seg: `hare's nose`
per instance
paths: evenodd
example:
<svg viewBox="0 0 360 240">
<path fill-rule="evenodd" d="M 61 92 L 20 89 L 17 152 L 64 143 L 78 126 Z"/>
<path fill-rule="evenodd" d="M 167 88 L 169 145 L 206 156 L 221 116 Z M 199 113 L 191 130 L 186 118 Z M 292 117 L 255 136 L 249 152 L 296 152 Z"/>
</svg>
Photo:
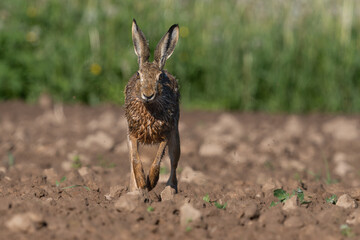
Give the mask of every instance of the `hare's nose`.
<svg viewBox="0 0 360 240">
<path fill-rule="evenodd" d="M 155 95 L 154 92 L 152 95 L 148 96 L 144 94 L 142 94 L 142 98 L 146 101 L 150 101 L 153 100 L 153 99 Z"/>
</svg>

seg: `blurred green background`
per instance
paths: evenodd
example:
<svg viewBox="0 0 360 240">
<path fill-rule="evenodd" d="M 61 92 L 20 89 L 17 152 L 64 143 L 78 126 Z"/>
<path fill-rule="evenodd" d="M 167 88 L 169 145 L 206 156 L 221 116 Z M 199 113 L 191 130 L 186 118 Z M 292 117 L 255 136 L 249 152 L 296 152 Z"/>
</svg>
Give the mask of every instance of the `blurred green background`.
<svg viewBox="0 0 360 240">
<path fill-rule="evenodd" d="M 206 0 L 159 1 L 107 0 L 0 0 L 0 100 L 19 98 L 34 102 L 43 93 L 49 93 L 56 101 L 90 103 L 111 102 L 122 104 L 124 99 L 123 90 L 128 80 L 137 69 L 137 60 L 133 50 L 131 35 L 131 22 L 134 17 L 150 42 L 152 52 L 157 42 L 173 23 L 180 24 L 180 40 L 174 53 L 165 67 L 180 80 L 182 103 L 185 108 L 220 109 L 233 109 L 247 111 L 286 112 L 360 112 L 360 2 L 355 0 L 231 0 L 224 1 Z"/>
</svg>

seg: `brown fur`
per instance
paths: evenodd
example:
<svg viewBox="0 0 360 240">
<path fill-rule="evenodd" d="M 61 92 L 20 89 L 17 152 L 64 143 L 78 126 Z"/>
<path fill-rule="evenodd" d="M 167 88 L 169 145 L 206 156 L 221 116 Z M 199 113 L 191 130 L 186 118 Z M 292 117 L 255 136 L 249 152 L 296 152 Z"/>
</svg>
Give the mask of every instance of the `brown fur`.
<svg viewBox="0 0 360 240">
<path fill-rule="evenodd" d="M 168 146 L 171 163 L 171 175 L 167 184 L 174 188 L 177 192 L 176 168 L 180 155 L 180 143 L 178 130 L 179 114 L 179 101 L 180 95 L 177 80 L 170 73 L 163 69 L 165 62 L 171 55 L 174 49 L 178 39 L 179 29 L 177 25 L 173 25 L 159 42 L 155 51 L 155 58 L 154 62 L 148 62 L 149 54 L 148 45 L 144 35 L 139 28 L 134 19 L 133 24 L 132 31 L 135 52 L 138 57 L 139 71 L 131 77 L 125 89 L 125 113 L 128 123 L 129 145 L 132 169 L 131 182 L 131 190 L 142 189 L 147 188 L 149 191 L 155 187 L 159 178 L 160 162 L 165 152 L 165 148 Z M 147 144 L 160 144 L 159 149 L 153 162 L 145 185 L 145 176 L 142 167 L 141 161 L 138 154 L 138 143 Z"/>
</svg>

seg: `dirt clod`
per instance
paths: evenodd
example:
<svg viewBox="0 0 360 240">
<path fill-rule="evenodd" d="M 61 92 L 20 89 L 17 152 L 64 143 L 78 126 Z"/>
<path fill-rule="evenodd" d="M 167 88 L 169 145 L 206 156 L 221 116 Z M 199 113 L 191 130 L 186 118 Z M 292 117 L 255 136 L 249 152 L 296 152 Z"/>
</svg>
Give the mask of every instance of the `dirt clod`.
<svg viewBox="0 0 360 240">
<path fill-rule="evenodd" d="M 120 197 L 119 200 L 116 201 L 114 205 L 117 210 L 120 211 L 133 211 L 140 205 L 141 201 L 141 194 L 138 192 L 131 192 L 126 194 L 125 194 Z"/>
<path fill-rule="evenodd" d="M 187 203 L 184 203 L 180 208 L 180 224 L 183 226 L 185 226 L 190 223 L 199 220 L 201 216 L 201 212 L 193 207 L 191 204 Z"/>
<path fill-rule="evenodd" d="M 344 194 L 339 197 L 337 202 L 336 205 L 343 208 L 357 208 L 358 205 L 357 205 L 356 201 L 347 194 Z"/>
<path fill-rule="evenodd" d="M 297 198 L 296 196 L 292 196 L 290 199 L 286 200 L 282 208 L 283 208 L 284 211 L 291 211 L 296 209 L 297 207 Z"/>
<path fill-rule="evenodd" d="M 173 199 L 176 192 L 175 189 L 171 188 L 173 187 L 167 186 L 166 186 L 164 190 L 161 193 L 161 200 L 164 201 L 172 200 Z"/>
<path fill-rule="evenodd" d="M 46 223 L 41 215 L 31 212 L 26 212 L 28 213 L 18 214 L 14 215 L 10 220 L 5 223 L 6 227 L 12 231 L 16 232 L 19 231 L 26 233 L 31 233 L 47 225 L 46 224 Z"/>
</svg>

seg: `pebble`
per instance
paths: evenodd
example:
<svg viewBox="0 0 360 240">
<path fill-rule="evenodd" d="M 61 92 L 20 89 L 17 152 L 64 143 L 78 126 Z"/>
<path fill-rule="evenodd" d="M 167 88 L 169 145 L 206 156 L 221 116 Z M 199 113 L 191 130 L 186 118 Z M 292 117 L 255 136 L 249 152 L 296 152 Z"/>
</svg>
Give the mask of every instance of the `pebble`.
<svg viewBox="0 0 360 240">
<path fill-rule="evenodd" d="M 186 226 L 188 223 L 197 221 L 198 220 L 201 218 L 201 212 L 193 207 L 190 203 L 186 203 L 180 207 L 180 223 L 182 226 Z"/>
<path fill-rule="evenodd" d="M 110 188 L 110 192 L 104 196 L 108 200 L 112 200 L 114 198 L 119 198 L 122 193 L 122 192 L 126 190 L 126 187 L 125 187 L 121 185 L 117 185 L 115 186 L 111 186 Z"/>
<path fill-rule="evenodd" d="M 346 119 L 342 117 L 338 117 L 334 119 L 329 121 L 324 124 L 322 130 L 326 133 L 330 134 L 336 139 L 340 141 L 356 141 L 356 140 L 359 136 L 358 124 L 356 120 L 352 120 Z"/>
<path fill-rule="evenodd" d="M 191 168 L 187 166 L 186 166 L 181 173 L 180 181 L 185 182 L 189 182 L 187 183 L 194 182 L 201 185 L 206 183 L 206 179 L 205 175 L 201 172 L 197 171 L 195 171 Z"/>
<path fill-rule="evenodd" d="M 53 184 L 54 184 L 58 179 L 59 181 L 58 176 L 54 169 L 52 168 L 48 168 L 50 169 L 44 169 L 43 174 L 47 177 L 47 181 Z"/>
<path fill-rule="evenodd" d="M 210 143 L 204 142 L 200 147 L 199 154 L 204 157 L 212 157 L 221 156 L 224 152 L 223 146 L 220 145 L 216 143 L 208 142 Z"/>
<path fill-rule="evenodd" d="M 10 220 L 5 223 L 5 226 L 12 231 L 16 232 L 20 231 L 26 233 L 31 233 L 47 225 L 46 224 L 46 223 L 41 215 L 36 214 L 32 212 L 26 212 L 28 213 L 18 214 L 14 215 Z"/>
<path fill-rule="evenodd" d="M 161 200 L 164 201 L 172 200 L 174 197 L 174 196 L 176 193 L 175 189 L 171 188 L 173 187 L 167 186 L 166 186 L 164 190 L 161 193 Z"/>
<path fill-rule="evenodd" d="M 347 224 L 356 225 L 360 224 L 360 209 L 358 209 L 356 210 L 350 214 L 349 218 L 346 221 Z"/>
<path fill-rule="evenodd" d="M 295 196 L 291 197 L 290 199 L 286 200 L 282 208 L 283 208 L 284 211 L 291 211 L 297 208 L 297 197 Z"/>
<path fill-rule="evenodd" d="M 246 205 L 244 213 L 244 216 L 249 219 L 253 219 L 258 217 L 260 212 L 259 211 L 257 204 L 256 204 L 252 202 L 250 202 L 250 203 Z"/>
<path fill-rule="evenodd" d="M 121 196 L 115 203 L 114 205 L 117 210 L 120 211 L 129 211 L 131 212 L 135 210 L 139 205 L 141 201 L 141 194 L 137 191 L 133 191 L 135 192 L 130 192 L 126 194 Z"/>
<path fill-rule="evenodd" d="M 85 140 L 78 142 L 77 144 L 79 147 L 86 148 L 104 149 L 109 150 L 114 146 L 114 139 L 104 132 L 103 131 L 99 131 L 94 134 L 90 135 L 87 136 Z"/>
<path fill-rule="evenodd" d="M 336 205 L 340 207 L 348 209 L 349 208 L 357 208 L 357 204 L 356 201 L 347 194 L 344 194 L 339 197 L 337 202 Z"/>
<path fill-rule="evenodd" d="M 290 228 L 300 228 L 304 226 L 304 222 L 302 218 L 297 216 L 291 216 L 287 218 L 284 223 L 284 226 Z"/>
</svg>

